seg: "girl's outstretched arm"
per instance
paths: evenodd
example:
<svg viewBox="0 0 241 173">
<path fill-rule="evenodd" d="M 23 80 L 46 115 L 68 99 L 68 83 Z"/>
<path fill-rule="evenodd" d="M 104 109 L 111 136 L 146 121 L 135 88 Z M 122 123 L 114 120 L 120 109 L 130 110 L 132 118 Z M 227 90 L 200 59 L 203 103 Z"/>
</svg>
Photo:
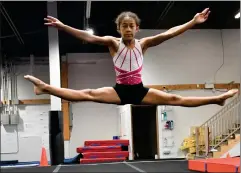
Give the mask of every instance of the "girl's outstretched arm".
<svg viewBox="0 0 241 173">
<path fill-rule="evenodd" d="M 60 30 L 62 30 L 71 35 L 79 39 L 90 43 L 102 45 L 109 46 L 113 46 L 114 42 L 114 37 L 110 36 L 98 36 L 90 34 L 86 31 L 77 29 L 70 26 L 64 24 L 59 20 L 58 19 L 51 16 L 47 16 L 47 18 L 43 19 L 46 21 L 45 25 L 54 27 Z"/>
<path fill-rule="evenodd" d="M 165 32 L 158 34 L 154 36 L 146 37 L 142 39 L 141 40 L 141 41 L 143 45 L 143 49 L 146 49 L 150 47 L 156 46 L 160 44 L 165 41 L 177 36 L 183 33 L 189 29 L 191 29 L 194 25 L 202 23 L 206 21 L 207 20 L 210 13 L 209 8 L 205 8 L 201 13 L 197 13 L 192 20 L 189 21 L 184 24 L 171 28 Z"/>
</svg>

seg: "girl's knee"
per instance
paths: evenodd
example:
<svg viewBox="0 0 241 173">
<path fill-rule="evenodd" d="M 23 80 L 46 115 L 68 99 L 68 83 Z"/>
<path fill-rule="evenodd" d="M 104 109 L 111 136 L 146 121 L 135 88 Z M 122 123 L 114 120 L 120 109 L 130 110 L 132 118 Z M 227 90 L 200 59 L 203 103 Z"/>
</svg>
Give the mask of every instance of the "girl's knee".
<svg viewBox="0 0 241 173">
<path fill-rule="evenodd" d="M 101 92 L 96 89 L 88 89 L 84 92 L 86 92 L 86 97 L 87 97 L 89 101 L 96 101 L 94 102 L 99 101 L 101 93 Z"/>
<path fill-rule="evenodd" d="M 182 99 L 182 97 L 178 95 L 172 94 L 174 95 L 172 95 L 170 100 L 174 101 L 178 101 Z"/>
<path fill-rule="evenodd" d="M 90 101 L 94 100 L 94 96 L 95 98 L 94 94 L 95 96 L 93 89 L 83 89 L 85 90 L 80 90 L 79 93 L 80 97 L 83 98 L 83 101 Z"/>
<path fill-rule="evenodd" d="M 182 102 L 183 99 L 184 98 L 178 95 L 173 94 L 173 95 L 170 96 L 169 101 L 171 104 L 176 104 Z"/>
</svg>

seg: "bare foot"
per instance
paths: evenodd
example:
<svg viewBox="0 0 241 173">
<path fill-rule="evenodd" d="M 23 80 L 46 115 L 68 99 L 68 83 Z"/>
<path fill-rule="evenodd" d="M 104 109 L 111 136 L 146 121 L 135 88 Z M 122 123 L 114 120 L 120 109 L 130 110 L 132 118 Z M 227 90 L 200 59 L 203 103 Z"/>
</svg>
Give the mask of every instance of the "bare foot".
<svg viewBox="0 0 241 173">
<path fill-rule="evenodd" d="M 25 77 L 24 75 L 24 78 L 34 84 L 34 91 L 36 95 L 46 94 L 48 93 L 45 89 L 46 85 L 47 84 L 37 78 L 30 75 L 26 75 Z"/>
<path fill-rule="evenodd" d="M 221 95 L 220 96 L 220 103 L 219 101 L 218 105 L 223 106 L 225 105 L 226 98 L 227 99 L 231 97 L 232 97 L 240 91 L 237 89 L 232 89 L 227 92 Z"/>
</svg>

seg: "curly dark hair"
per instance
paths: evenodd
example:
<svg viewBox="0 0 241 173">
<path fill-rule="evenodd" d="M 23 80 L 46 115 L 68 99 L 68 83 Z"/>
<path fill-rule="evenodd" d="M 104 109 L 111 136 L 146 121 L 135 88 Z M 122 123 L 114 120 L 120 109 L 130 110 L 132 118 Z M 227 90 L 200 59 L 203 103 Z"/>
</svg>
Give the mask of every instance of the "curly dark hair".
<svg viewBox="0 0 241 173">
<path fill-rule="evenodd" d="M 123 18 L 128 17 L 129 17 L 133 18 L 138 26 L 140 26 L 141 21 L 137 14 L 134 13 L 129 11 L 125 11 L 125 12 L 120 13 L 117 17 L 115 21 L 115 22 L 117 26 L 118 31 L 119 29 L 120 23 L 122 22 Z"/>
</svg>

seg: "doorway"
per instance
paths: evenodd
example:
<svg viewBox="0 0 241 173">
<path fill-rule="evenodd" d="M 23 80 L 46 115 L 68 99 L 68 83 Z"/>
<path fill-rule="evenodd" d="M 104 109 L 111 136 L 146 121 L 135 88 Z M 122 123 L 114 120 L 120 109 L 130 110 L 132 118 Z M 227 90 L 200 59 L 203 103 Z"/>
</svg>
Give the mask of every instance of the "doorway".
<svg viewBox="0 0 241 173">
<path fill-rule="evenodd" d="M 158 155 L 158 133 L 157 112 L 157 107 L 155 106 L 138 106 L 132 105 L 131 110 L 132 120 L 133 150 L 133 159 L 136 160 L 144 160 L 155 159 L 155 155 Z"/>
</svg>

